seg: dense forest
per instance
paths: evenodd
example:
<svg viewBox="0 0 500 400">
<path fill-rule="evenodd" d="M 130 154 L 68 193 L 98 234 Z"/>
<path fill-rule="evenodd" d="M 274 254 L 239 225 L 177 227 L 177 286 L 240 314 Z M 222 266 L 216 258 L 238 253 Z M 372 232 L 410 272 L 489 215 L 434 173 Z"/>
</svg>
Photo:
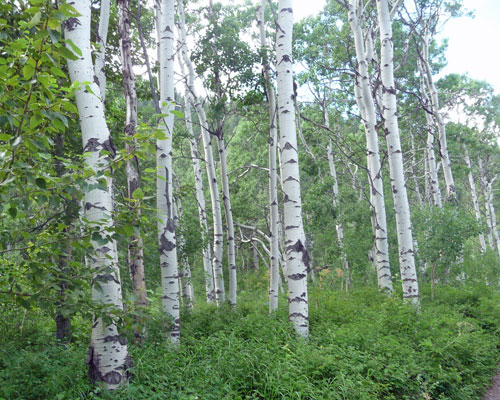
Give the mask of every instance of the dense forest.
<svg viewBox="0 0 500 400">
<path fill-rule="evenodd" d="M 459 0 L 330 0 L 319 14 L 294 21 L 293 0 L 248 0 L 244 2 L 141 0 L 3 0 L 0 5 L 0 294 L 0 399 L 409 399 L 481 399 L 496 372 L 500 356 L 500 239 L 497 220 L 500 162 L 500 97 L 489 83 L 458 74 L 443 75 L 447 42 L 438 36 L 447 20 L 472 14 Z"/>
</svg>

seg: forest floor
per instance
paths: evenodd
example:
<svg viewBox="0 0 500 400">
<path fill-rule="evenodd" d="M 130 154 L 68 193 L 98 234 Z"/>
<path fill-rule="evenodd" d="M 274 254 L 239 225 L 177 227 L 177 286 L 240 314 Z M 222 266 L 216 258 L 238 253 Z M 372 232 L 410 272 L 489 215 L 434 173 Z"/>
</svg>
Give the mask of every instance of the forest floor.
<svg viewBox="0 0 500 400">
<path fill-rule="evenodd" d="M 491 385 L 482 400 L 500 400 L 500 369 L 497 374 L 493 379 Z"/>
<path fill-rule="evenodd" d="M 489 385 L 494 383 L 484 400 L 500 400 L 500 377 L 498 367 L 500 356 L 500 293 L 494 288 L 477 285 L 439 288 L 431 302 L 429 286 L 422 286 L 422 304 L 418 310 L 400 300 L 401 292 L 392 298 L 382 295 L 374 288 L 359 288 L 348 293 L 337 291 L 325 285 L 311 288 L 310 295 L 311 339 L 298 341 L 289 324 L 286 298 L 280 298 L 280 307 L 276 315 L 269 318 L 267 300 L 267 276 L 246 276 L 240 283 L 242 293 L 236 309 L 211 306 L 199 301 L 193 313 L 182 313 L 183 345 L 175 351 L 165 343 L 163 328 L 167 322 L 155 308 L 148 320 L 148 338 L 142 346 L 129 345 L 134 367 L 130 384 L 111 394 L 89 384 L 85 360 L 91 321 L 87 316 L 73 317 L 73 343 L 66 346 L 57 346 L 53 337 L 54 322 L 34 309 L 28 312 L 21 332 L 20 327 L 23 322 L 23 309 L 0 308 L 0 318 L 8 323 L 0 324 L 0 399 L 56 399 L 109 400 L 146 398 L 151 399 L 194 400 L 271 400 L 280 398 L 302 400 L 346 399 L 353 400 L 439 399 L 444 400 L 477 400 L 482 398 Z M 151 304 L 159 304 L 160 294 L 151 297 Z M 124 330 L 132 340 L 133 328 L 124 326 Z"/>
</svg>

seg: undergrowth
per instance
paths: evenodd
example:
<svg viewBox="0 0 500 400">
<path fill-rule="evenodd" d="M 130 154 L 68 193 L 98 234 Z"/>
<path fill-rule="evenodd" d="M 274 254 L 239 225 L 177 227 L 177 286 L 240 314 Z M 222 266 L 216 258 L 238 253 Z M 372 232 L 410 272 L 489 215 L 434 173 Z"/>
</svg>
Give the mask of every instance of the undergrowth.
<svg viewBox="0 0 500 400">
<path fill-rule="evenodd" d="M 192 314 L 184 313 L 182 317 L 182 346 L 177 350 L 170 349 L 163 339 L 161 320 L 150 321 L 148 340 L 140 347 L 131 345 L 130 350 L 134 363 L 131 382 L 124 388 L 112 394 L 88 383 L 85 361 L 87 343 L 86 334 L 78 336 L 74 343 L 65 347 L 56 344 L 52 336 L 53 326 L 47 320 L 34 318 L 21 336 L 18 332 L 7 332 L 6 323 L 0 333 L 0 399 L 198 399 L 209 400 L 232 399 L 346 399 L 351 400 L 398 399 L 419 400 L 442 399 L 463 400 L 480 398 L 495 372 L 500 353 L 500 295 L 494 289 L 482 286 L 441 288 L 433 303 L 424 299 L 419 309 L 383 295 L 372 289 L 358 289 L 350 293 L 313 289 L 310 294 L 311 338 L 306 341 L 297 339 L 287 321 L 286 299 L 281 299 L 281 306 L 276 315 L 268 317 L 264 293 L 249 292 L 240 298 L 237 310 L 200 304 Z"/>
</svg>

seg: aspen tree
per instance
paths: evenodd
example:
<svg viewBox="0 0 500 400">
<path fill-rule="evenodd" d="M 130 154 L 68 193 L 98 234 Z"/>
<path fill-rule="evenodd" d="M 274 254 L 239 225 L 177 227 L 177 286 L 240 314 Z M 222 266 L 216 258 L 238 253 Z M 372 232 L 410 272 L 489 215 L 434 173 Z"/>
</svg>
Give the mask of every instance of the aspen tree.
<svg viewBox="0 0 500 400">
<path fill-rule="evenodd" d="M 402 151 L 401 147 L 397 113 L 396 90 L 394 80 L 394 61 L 392 25 L 388 2 L 387 0 L 376 0 L 378 20 L 379 24 L 381 48 L 381 77 L 383 102 L 382 107 L 389 162 L 391 182 L 396 218 L 401 278 L 403 285 L 403 296 L 405 300 L 410 300 L 414 303 L 418 303 L 419 293 L 413 246 L 413 238 L 410 211 L 404 175 Z"/>
<path fill-rule="evenodd" d="M 474 176 L 472 172 L 472 166 L 468 150 L 465 146 L 463 146 L 464 152 L 464 160 L 468 169 L 468 179 L 470 187 L 476 219 L 479 222 L 481 222 L 481 213 L 477 194 L 475 181 Z M 484 234 L 480 232 L 479 239 L 481 251 L 483 254 L 486 250 L 486 244 Z"/>
<path fill-rule="evenodd" d="M 223 234 L 222 215 L 218 185 L 213 154 L 211 133 L 208 130 L 208 123 L 205 111 L 201 100 L 197 94 L 194 82 L 195 73 L 193 65 L 188 55 L 186 45 L 186 33 L 184 11 L 182 0 L 177 0 L 179 19 L 180 40 L 183 44 L 182 51 L 182 55 L 185 65 L 188 70 L 188 87 L 194 106 L 199 118 L 203 141 L 205 158 L 212 208 L 214 232 L 213 259 L 212 265 L 214 278 L 216 303 L 219 305 L 225 302 L 225 293 L 222 264 L 223 250 Z"/>
<path fill-rule="evenodd" d="M 100 5 L 100 12 L 99 23 L 96 41 L 99 46 L 99 49 L 95 56 L 95 67 L 94 67 L 97 83 L 100 89 L 100 94 L 102 102 L 105 103 L 106 89 L 106 85 L 105 64 L 106 54 L 107 38 L 110 14 L 110 0 L 101 0 Z"/>
<path fill-rule="evenodd" d="M 257 10 L 257 20 L 259 28 L 265 85 L 268 101 L 269 128 L 268 132 L 269 138 L 268 142 L 269 162 L 269 194 L 270 216 L 270 273 L 269 296 L 269 312 L 272 313 L 278 308 L 278 296 L 280 276 L 279 273 L 279 262 L 280 258 L 279 249 L 279 219 L 278 196 L 277 183 L 278 179 L 276 154 L 278 137 L 277 122 L 276 95 L 272 84 L 271 67 L 267 53 L 269 49 L 267 42 L 265 26 L 265 14 L 266 0 L 261 0 L 261 3 Z"/>
<path fill-rule="evenodd" d="M 174 8 L 175 0 L 162 0 L 160 5 L 158 19 L 159 24 L 160 96 L 160 106 L 162 113 L 159 129 L 163 132 L 163 138 L 157 139 L 156 145 L 157 181 L 158 241 L 159 245 L 162 291 L 162 309 L 172 320 L 172 325 L 168 335 L 169 341 L 174 345 L 180 344 L 180 296 L 178 279 L 179 275 L 178 270 L 177 250 L 175 232 L 173 194 L 172 147 L 172 140 L 174 124 L 174 116 L 172 112 L 174 108 L 174 19 L 175 12 Z"/>
<path fill-rule="evenodd" d="M 95 173 L 88 178 L 84 187 L 84 217 L 90 227 L 96 231 L 91 242 L 92 248 L 87 257 L 87 262 L 93 273 L 92 286 L 92 298 L 96 303 L 120 310 L 123 309 L 120 273 L 117 263 L 116 245 L 110 236 L 113 222 L 112 179 L 105 174 L 109 167 L 109 155 L 115 153 L 106 122 L 99 88 L 94 79 L 95 74 L 92 61 L 90 35 L 91 23 L 91 0 L 81 0 L 70 3 L 78 13 L 78 17 L 69 18 L 65 23 L 65 37 L 73 42 L 81 51 L 78 60 L 67 60 L 71 83 L 85 83 L 75 93 L 81 128 L 85 165 Z M 90 369 L 89 376 L 94 382 L 103 382 L 108 389 L 115 389 L 128 380 L 127 370 L 131 363 L 125 338 L 121 337 L 115 323 L 99 316 L 95 320 L 92 327 L 91 341 L 87 361 Z M 98 184 L 104 180 L 106 184 L 104 188 Z"/>
<path fill-rule="evenodd" d="M 119 21 L 118 28 L 119 39 L 126 104 L 126 118 L 124 132 L 128 139 L 126 143 L 126 150 L 129 157 L 126 162 L 127 185 L 130 204 L 129 209 L 133 216 L 134 225 L 138 225 L 141 218 L 141 207 L 134 201 L 136 191 L 140 186 L 140 180 L 138 166 L 138 160 L 135 155 L 136 143 L 134 136 L 136 132 L 137 120 L 137 96 L 132 61 L 130 33 L 130 5 L 129 0 L 117 0 Z M 139 229 L 134 226 L 134 232 L 129 238 L 127 259 L 132 283 L 133 292 L 136 299 L 135 304 L 139 312 L 143 312 L 147 305 L 144 265 L 143 240 Z M 139 327 L 135 330 L 136 340 L 140 341 L 144 333 L 144 320 L 138 316 L 137 321 Z"/>
<path fill-rule="evenodd" d="M 278 113 L 280 128 L 281 175 L 284 198 L 284 228 L 287 271 L 287 279 L 289 291 L 289 318 L 299 336 L 305 337 L 309 336 L 309 324 L 307 278 L 309 267 L 309 260 L 302 220 L 302 203 L 300 189 L 299 165 L 297 143 L 295 119 L 293 77 L 292 47 L 293 15 L 292 0 L 279 0 L 278 25 L 276 45 L 278 84 Z"/>
<path fill-rule="evenodd" d="M 372 209 L 375 240 L 375 260 L 379 289 L 391 293 L 393 289 L 389 260 L 389 247 L 388 247 L 386 214 L 382 176 L 382 168 L 380 160 L 378 137 L 376 129 L 376 119 L 375 104 L 370 85 L 367 55 L 363 40 L 363 34 L 358 16 L 360 12 L 357 0 L 349 0 L 349 6 L 348 17 L 354 37 L 355 47 L 358 66 L 355 88 L 355 95 L 365 129 L 367 148 L 367 169 L 370 188 L 370 201 Z"/>
</svg>

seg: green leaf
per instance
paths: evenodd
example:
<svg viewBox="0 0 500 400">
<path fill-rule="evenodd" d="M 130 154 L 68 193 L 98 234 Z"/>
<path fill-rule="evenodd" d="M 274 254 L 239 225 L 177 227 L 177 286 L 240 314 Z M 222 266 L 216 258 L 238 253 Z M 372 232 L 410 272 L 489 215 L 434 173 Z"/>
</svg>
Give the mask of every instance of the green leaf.
<svg viewBox="0 0 500 400">
<path fill-rule="evenodd" d="M 35 181 L 36 185 L 42 189 L 46 189 L 46 182 L 44 178 L 38 177 L 40 178 L 36 178 Z"/>
<path fill-rule="evenodd" d="M 178 110 L 171 110 L 171 113 L 178 118 L 182 118 L 184 117 L 184 113 Z"/>
<path fill-rule="evenodd" d="M 7 141 L 13 136 L 11 135 L 3 133 L 0 133 L 0 140 L 3 141 Z"/>
<path fill-rule="evenodd" d="M 138 200 L 140 200 L 144 198 L 144 193 L 141 188 L 137 188 L 132 194 L 132 198 Z"/>
<path fill-rule="evenodd" d="M 16 208 L 12 206 L 8 209 L 8 211 L 9 215 L 13 218 L 15 218 L 17 215 L 17 208 Z"/>
<path fill-rule="evenodd" d="M 24 79 L 28 80 L 32 78 L 35 72 L 35 68 L 31 65 L 30 64 L 26 64 L 23 68 L 23 73 Z"/>
<path fill-rule="evenodd" d="M 123 225 L 123 230 L 127 236 L 131 236 L 133 235 L 135 230 L 134 229 L 133 225 L 128 224 L 124 226 Z"/>
</svg>

